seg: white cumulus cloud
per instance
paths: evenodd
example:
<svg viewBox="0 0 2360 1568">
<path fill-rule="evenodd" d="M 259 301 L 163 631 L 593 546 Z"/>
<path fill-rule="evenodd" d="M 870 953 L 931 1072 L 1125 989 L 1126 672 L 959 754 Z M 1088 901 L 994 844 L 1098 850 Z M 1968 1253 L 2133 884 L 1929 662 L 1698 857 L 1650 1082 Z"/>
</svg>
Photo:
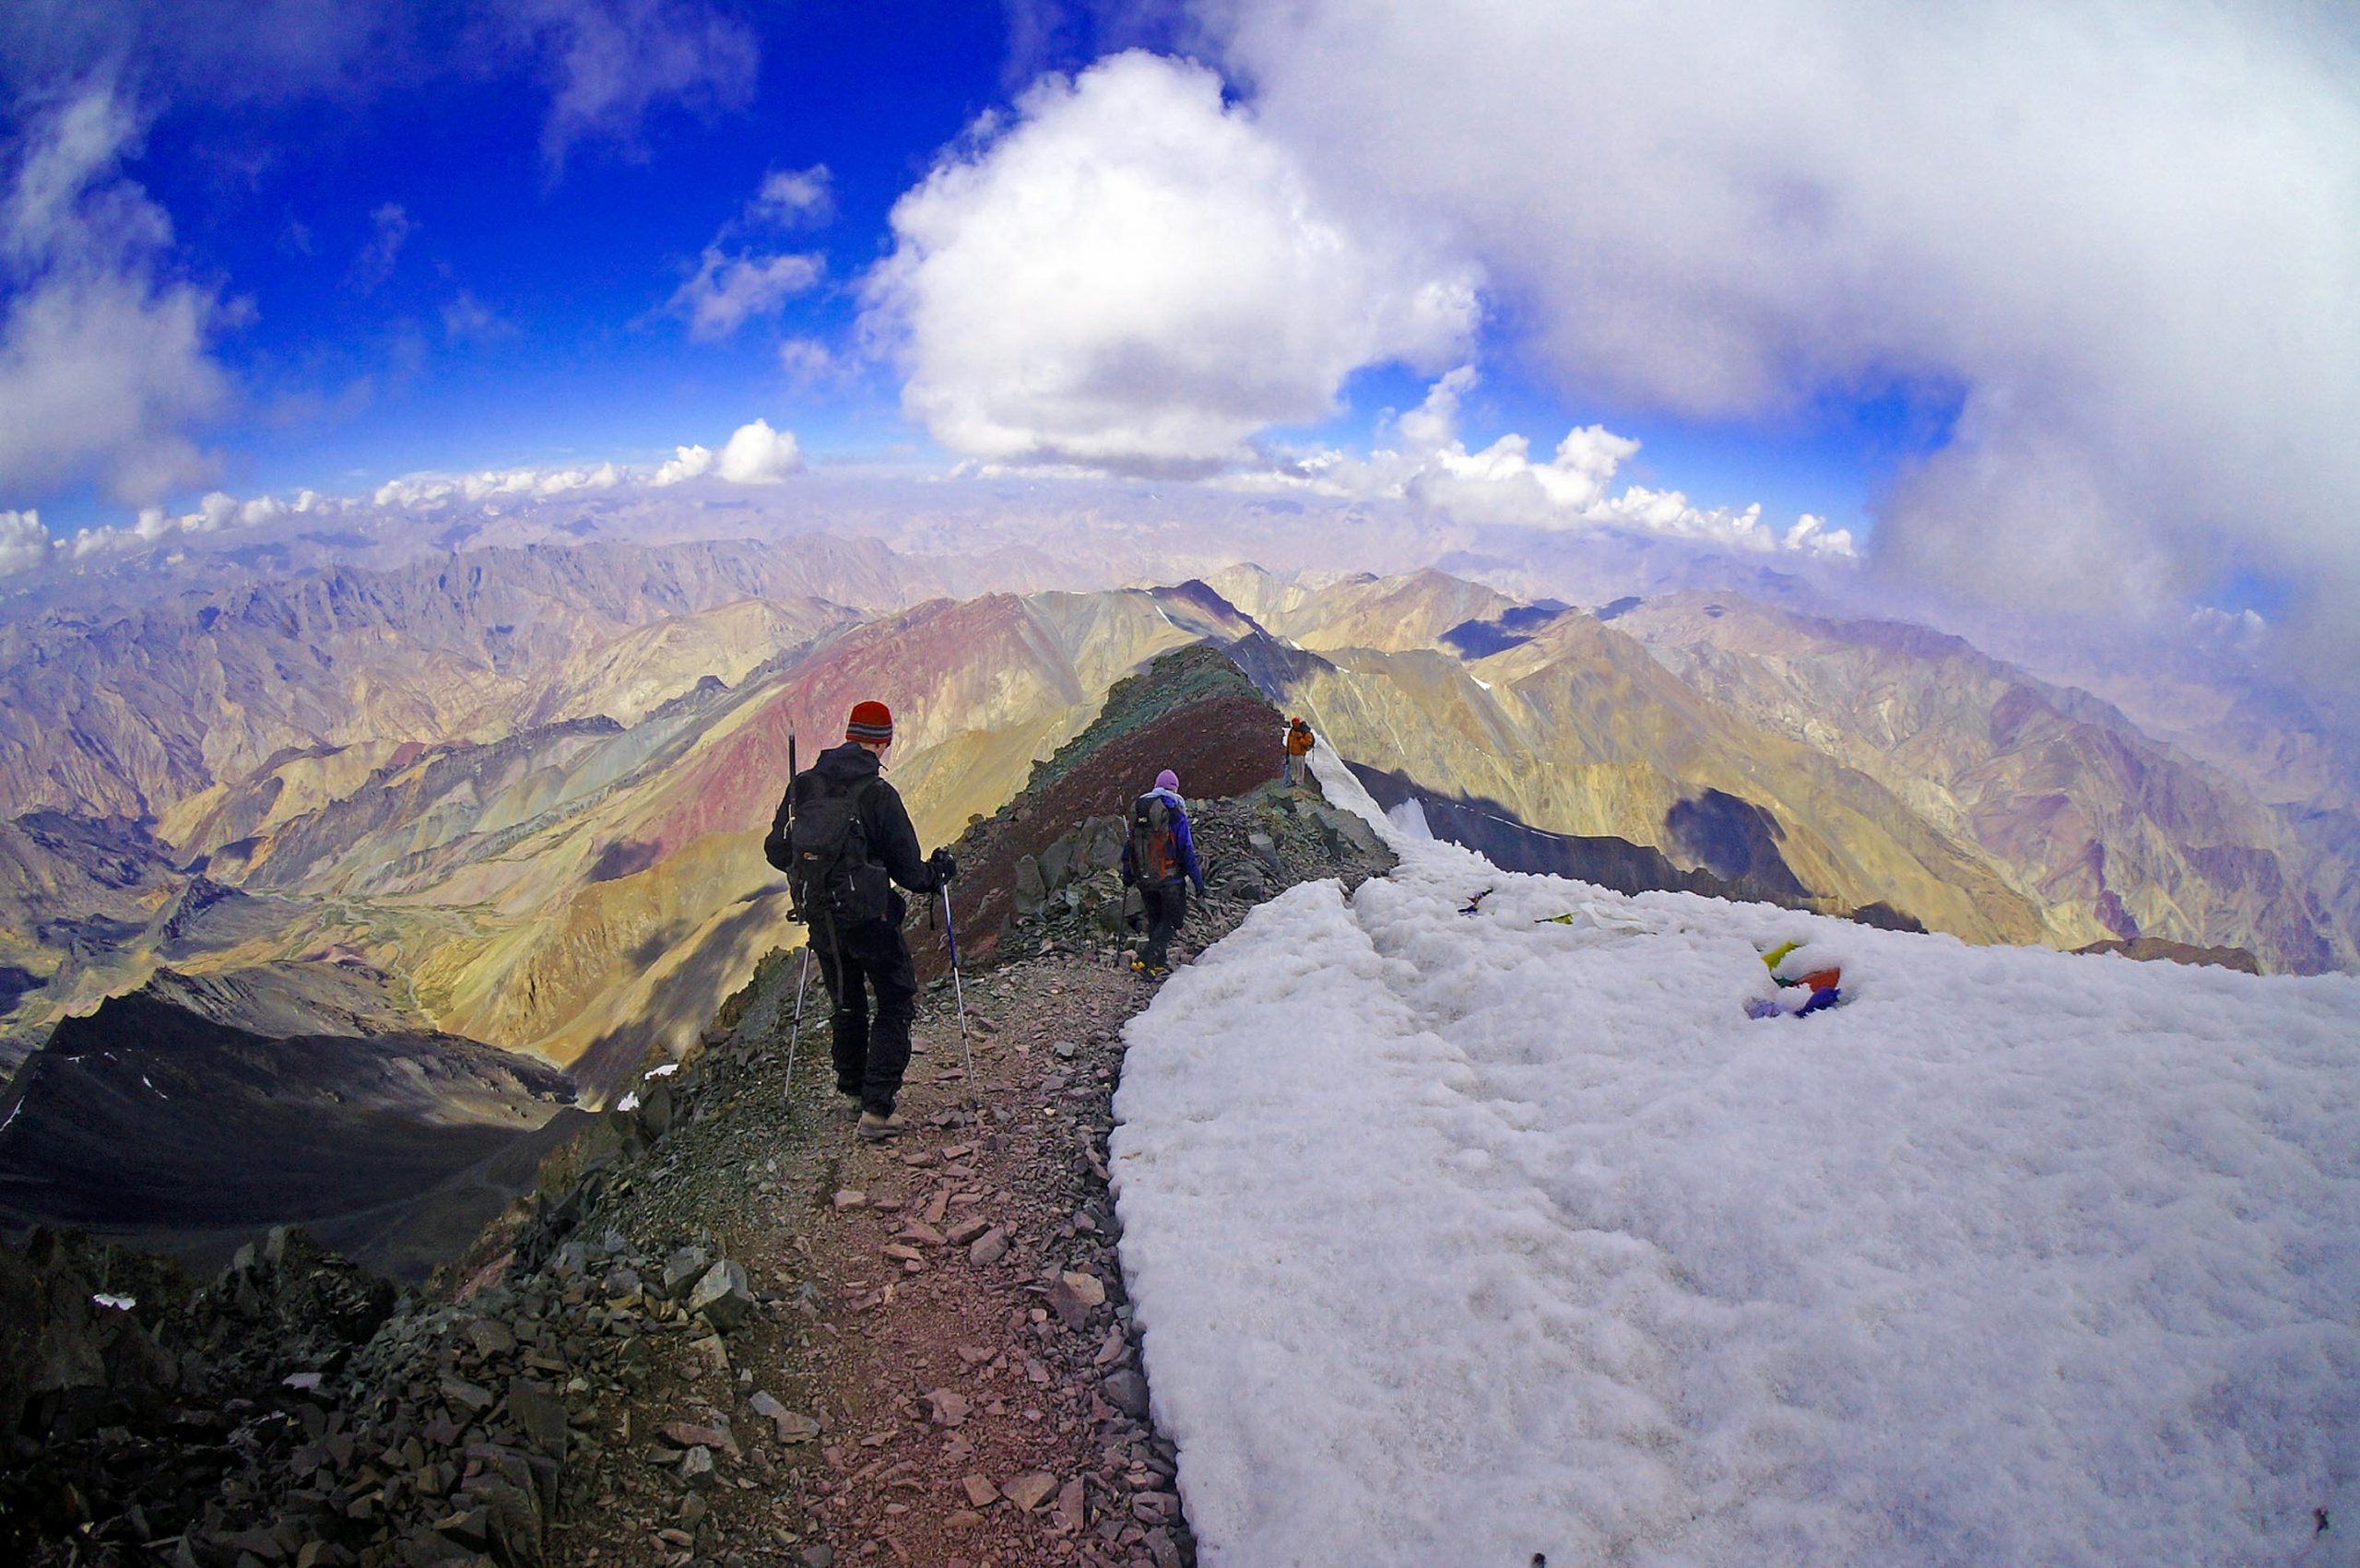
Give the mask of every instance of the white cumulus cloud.
<svg viewBox="0 0 2360 1568">
<path fill-rule="evenodd" d="M 1471 452 L 1458 434 L 1459 405 L 1478 383 L 1474 368 L 1463 365 L 1435 382 L 1422 404 L 1394 422 L 1401 444 L 1360 457 L 1331 451 L 1297 464 L 1293 481 L 1330 495 L 1358 499 L 1398 498 L 1450 521 L 1557 531 L 1610 528 L 1686 538 L 1747 550 L 1787 550 L 1841 558 L 1854 553 L 1849 533 L 1806 514 L 1781 535 L 1763 523 L 1760 506 L 1699 508 L 1680 491 L 1612 484 L 1620 470 L 1640 450 L 1640 442 L 1594 424 L 1571 430 L 1547 459 L 1533 458 L 1530 442 L 1521 434 L 1507 433 Z"/>
<path fill-rule="evenodd" d="M 665 487 L 702 477 L 712 471 L 716 457 L 712 450 L 700 444 L 680 446 L 676 449 L 676 456 L 661 464 L 651 477 L 649 483 L 655 486 Z"/>
<path fill-rule="evenodd" d="M 1478 321 L 1476 270 L 1434 258 L 1407 221 L 1360 221 L 1320 197 L 1287 148 L 1267 136 L 1250 112 L 1224 101 L 1221 79 L 1204 68 L 1133 52 L 1103 61 L 1074 79 L 1047 78 L 1024 95 L 1012 120 L 981 122 L 891 213 L 896 249 L 866 280 L 864 326 L 903 367 L 905 412 L 954 452 L 996 461 L 1078 464 L 1112 469 L 1202 471 L 1249 459 L 1251 440 L 1268 426 L 1315 422 L 1333 413 L 1343 379 L 1363 367 L 1394 360 L 1437 371 L 1460 356 Z"/>
<path fill-rule="evenodd" d="M 1309 0 L 1272 6 L 1205 0 L 1197 10 L 1262 129 L 1353 216 L 1416 213 L 1481 261 L 1517 346 L 1576 396 L 1606 396 L 1715 420 L 1788 418 L 1818 397 L 1901 383 L 1951 389 L 1963 409 L 1949 445 L 1902 482 L 1879 524 L 1874 552 L 1888 567 L 2013 605 L 2181 604 L 2226 574 L 2260 571 L 2294 586 L 2310 623 L 2353 652 L 2360 597 L 2360 49 L 2348 8 L 2237 0 L 1973 0 L 1941 7 L 1853 0 L 1599 0 L 1559 6 Z"/>
<path fill-rule="evenodd" d="M 605 463 L 558 467 L 529 466 L 458 475 L 426 473 L 405 476 L 383 484 L 368 498 L 372 505 L 419 512 L 440 512 L 508 502 L 544 501 L 587 491 L 603 491 L 636 485 L 661 488 L 711 476 L 731 484 L 761 486 L 779 483 L 804 466 L 797 439 L 791 430 L 776 430 L 759 418 L 735 430 L 718 452 L 699 443 L 677 447 L 674 456 L 650 467 Z"/>
<path fill-rule="evenodd" d="M 223 312 L 214 291 L 164 274 L 171 220 L 138 185 L 120 176 L 119 162 L 136 146 L 138 128 L 130 106 L 110 88 L 88 89 L 30 124 L 5 152 L 10 181 L 0 205 L 0 282 L 6 286 L 0 328 L 0 497 L 27 496 L 90 477 L 121 501 L 136 505 L 206 477 L 212 466 L 188 433 L 220 411 L 230 397 L 230 381 L 211 356 L 209 338 Z"/>
<path fill-rule="evenodd" d="M 380 486 L 370 497 L 374 505 L 417 511 L 436 511 L 456 506 L 471 506 L 502 500 L 538 501 L 579 491 L 612 489 L 631 477 L 630 471 L 611 462 L 590 466 L 488 470 L 465 475 L 420 474 L 402 477 Z"/>
<path fill-rule="evenodd" d="M 805 467 L 796 436 L 759 418 L 737 429 L 717 451 L 700 444 L 679 446 L 673 457 L 653 466 L 599 463 L 488 469 L 466 474 L 421 472 L 389 479 L 363 497 L 333 497 L 305 489 L 290 498 L 266 495 L 242 499 L 222 490 L 207 491 L 190 512 L 175 513 L 159 505 L 142 508 L 129 524 L 80 528 L 71 538 L 51 538 L 33 512 L 0 512 L 0 577 L 24 571 L 44 559 L 81 560 L 104 554 L 128 554 L 181 538 L 258 527 L 282 519 L 381 510 L 446 517 L 476 512 L 491 517 L 545 501 L 638 487 L 661 488 L 708 477 L 737 486 L 773 486 Z"/>
<path fill-rule="evenodd" d="M 65 550 L 69 559 L 79 560 L 104 550 L 132 549 L 184 535 L 201 535 L 257 526 L 292 515 L 312 515 L 344 510 L 355 503 L 325 496 L 306 488 L 291 501 L 269 495 L 242 500 L 220 490 L 204 494 L 194 512 L 175 515 L 160 505 L 142 508 L 128 526 L 105 525 L 79 528 L 72 538 L 53 540 L 54 548 Z"/>
<path fill-rule="evenodd" d="M 804 466 L 798 445 L 793 431 L 773 430 L 765 419 L 759 419 L 736 430 L 722 449 L 714 467 L 718 477 L 728 483 L 754 486 L 777 484 Z"/>
<path fill-rule="evenodd" d="M 50 537 L 36 511 L 0 510 L 0 577 L 11 576 L 36 567 L 48 559 L 52 548 Z"/>
</svg>

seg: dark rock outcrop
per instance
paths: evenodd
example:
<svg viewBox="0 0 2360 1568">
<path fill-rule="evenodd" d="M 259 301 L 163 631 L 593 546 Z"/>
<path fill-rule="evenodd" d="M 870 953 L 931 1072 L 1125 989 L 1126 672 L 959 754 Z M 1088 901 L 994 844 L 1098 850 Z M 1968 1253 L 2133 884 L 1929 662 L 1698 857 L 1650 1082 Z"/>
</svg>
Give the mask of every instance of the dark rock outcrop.
<svg viewBox="0 0 2360 1568">
<path fill-rule="evenodd" d="M 2134 939 L 2100 941 L 2074 949 L 2079 954 L 2117 954 L 2142 961 L 2165 961 L 2201 966 L 2216 966 L 2248 973 L 2260 973 L 2260 964 L 2253 954 L 2244 949 L 2230 947 L 2201 947 L 2153 937 L 2139 937 Z"/>
<path fill-rule="evenodd" d="M 198 978 L 166 970 L 139 991 L 107 999 L 93 1014 L 63 1020 L 0 1095 L 0 1221 L 76 1225 L 213 1267 L 250 1236 L 273 1224 L 304 1223 L 378 1268 L 416 1279 L 457 1247 L 531 1179 L 535 1138 L 573 1097 L 570 1079 L 548 1065 L 404 1021 L 382 988 L 335 965 L 286 965 Z"/>
</svg>

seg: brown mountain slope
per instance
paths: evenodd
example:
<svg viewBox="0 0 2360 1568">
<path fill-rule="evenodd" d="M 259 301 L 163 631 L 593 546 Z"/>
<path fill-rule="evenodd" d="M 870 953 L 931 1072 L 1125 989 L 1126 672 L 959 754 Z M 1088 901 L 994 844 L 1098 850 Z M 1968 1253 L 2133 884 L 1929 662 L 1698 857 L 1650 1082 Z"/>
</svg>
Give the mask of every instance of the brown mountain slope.
<svg viewBox="0 0 2360 1568">
<path fill-rule="evenodd" d="M 138 940 L 160 914 L 170 908 L 187 884 L 164 848 L 136 823 L 36 811 L 0 825 L 0 1072 L 10 1070 L 45 1034 L 53 1019 L 77 998 L 86 1007 L 106 993 L 116 949 Z"/>
<path fill-rule="evenodd" d="M 663 958 L 609 983 L 562 1028 L 532 1039 L 553 1058 L 574 1062 L 586 1085 L 603 1087 L 611 1063 L 635 1059 L 650 1039 L 683 1039 L 749 973 L 764 949 L 789 941 L 782 882 L 760 857 L 759 846 L 785 781 L 789 728 L 803 741 L 803 761 L 841 738 L 843 716 L 857 700 L 881 695 L 896 711 L 896 742 L 887 762 L 926 846 L 949 843 L 973 816 L 995 809 L 1022 787 L 1035 760 L 1086 725 L 1112 681 L 1155 655 L 1229 627 L 1173 593 L 1129 591 L 1105 595 L 1044 595 L 927 605 L 854 631 L 731 711 L 682 765 L 598 813 L 595 829 L 643 849 L 655 861 L 599 891 L 601 905 L 634 899 L 666 900 L 682 927 L 658 928 Z M 502 1024 L 519 984 L 545 984 L 550 961 L 590 955 L 570 970 L 584 981 L 596 976 L 598 942 L 552 947 L 542 921 L 517 931 L 539 950 L 520 964 L 470 964 L 467 994 L 492 1010 L 454 1013 Z M 569 916 L 588 906 L 575 897 Z"/>
<path fill-rule="evenodd" d="M 785 546 L 721 542 L 650 548 L 611 544 L 478 551 L 384 572 L 346 568 L 117 611 L 84 607 L 0 622 L 0 705 L 12 718 L 0 731 L 0 799 L 105 815 L 151 818 L 215 785 L 241 781 L 281 752 L 407 740 L 431 745 L 502 735 L 554 700 L 587 712 L 612 694 L 584 664 L 610 656 L 622 689 L 642 703 L 690 686 L 707 668 L 656 675 L 662 643 L 602 656 L 622 634 L 754 598 L 811 631 L 838 613 L 820 605 L 874 594 L 894 603 L 892 552 L 810 535 Z"/>
<path fill-rule="evenodd" d="M 1718 795 L 1767 811 L 1781 857 L 1806 890 L 1847 907 L 1883 903 L 1971 940 L 2031 941 L 2044 935 L 2033 908 L 1976 856 L 1936 833 L 1873 780 L 1805 746 L 1743 722 L 1682 684 L 1635 642 L 1587 615 L 1554 616 L 1501 652 L 1473 660 L 1433 649 L 1387 653 L 1357 649 L 1272 659 L 1257 678 L 1303 713 L 1346 760 L 1404 775 L 1433 791 L 1499 802 L 1528 825 L 1561 834 L 1611 836 L 1659 849 L 1684 869 L 1711 866 L 1710 847 L 1680 829 Z"/>
<path fill-rule="evenodd" d="M 2068 946 L 2147 935 L 2198 946 L 2246 947 L 2273 970 L 2308 973 L 2352 961 L 2360 909 L 2323 918 L 2307 885 L 2307 859 L 2284 822 L 2236 784 L 2148 738 L 2118 712 L 2085 694 L 2050 686 L 1981 654 L 1961 640 L 1895 623 L 1820 620 L 1722 595 L 1686 595 L 1646 602 L 1613 623 L 1646 642 L 1659 661 L 1719 706 L 1874 776 L 1940 831 L 1979 850 L 2016 890 L 2040 907 L 2054 941 Z"/>
<path fill-rule="evenodd" d="M 1209 591 L 1184 589 L 933 602 L 779 656 L 734 689 L 713 679 L 627 725 L 602 716 L 521 730 L 480 745 L 453 745 L 396 757 L 353 791 L 217 850 L 211 871 L 307 913 L 279 945 L 240 948 L 242 963 L 338 943 L 408 977 L 440 1027 L 583 1065 L 594 1091 L 608 1066 L 691 1034 L 764 950 L 787 937 L 778 882 L 757 851 L 785 776 L 788 732 L 802 736 L 807 758 L 836 739 L 852 702 L 881 694 L 898 712 L 892 772 L 927 844 L 948 841 L 972 815 L 996 808 L 1021 786 L 1034 761 L 1089 720 L 1107 685 L 1157 653 L 1245 625 Z"/>
<path fill-rule="evenodd" d="M 1186 798 L 1198 800 L 1233 797 L 1272 781 L 1284 721 L 1228 656 L 1210 645 L 1196 644 L 1159 656 L 1144 670 L 1113 685 L 1091 725 L 1034 766 L 1021 793 L 985 820 L 974 823 L 957 844 L 962 874 L 954 884 L 952 908 L 966 952 L 981 963 L 996 956 L 1019 911 L 1020 863 L 1029 856 L 1037 863 L 1087 823 L 1122 818 L 1163 768 L 1174 770 Z M 927 973 L 940 966 L 931 949 L 920 967 Z"/>
<path fill-rule="evenodd" d="M 1517 601 L 1491 588 L 1431 569 L 1391 579 L 1359 573 L 1315 589 L 1283 580 L 1253 566 L 1238 566 L 1212 575 L 1208 583 L 1274 636 L 1313 650 L 1359 647 L 1392 651 L 1438 646 L 1448 630 L 1466 622 L 1488 620 L 1516 607 Z"/>
</svg>

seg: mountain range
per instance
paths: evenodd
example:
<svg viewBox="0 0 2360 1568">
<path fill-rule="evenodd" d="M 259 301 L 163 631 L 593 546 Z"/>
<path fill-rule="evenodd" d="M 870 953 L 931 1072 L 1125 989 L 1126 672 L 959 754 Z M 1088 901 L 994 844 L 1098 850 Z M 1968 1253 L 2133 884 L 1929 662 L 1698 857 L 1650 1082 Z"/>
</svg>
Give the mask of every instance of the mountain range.
<svg viewBox="0 0 2360 1568">
<path fill-rule="evenodd" d="M 2360 831 L 2328 806 L 2279 799 L 2145 733 L 2118 708 L 1915 625 L 1811 615 L 1733 594 L 1690 590 L 1579 607 L 1438 572 L 1311 578 L 1238 565 L 1171 585 L 962 596 L 941 560 L 811 532 L 786 540 L 485 548 L 381 569 L 348 567 L 189 592 L 116 612 L 58 607 L 0 623 L 0 784 L 23 808 L 0 831 L 0 1024 L 13 1055 L 164 966 L 195 974 L 287 963 L 360 962 L 392 976 L 431 1027 L 567 1066 L 595 1100 L 649 1042 L 685 1042 L 765 950 L 793 939 L 777 881 L 755 850 L 785 778 L 790 734 L 808 760 L 860 697 L 884 695 L 898 713 L 892 772 L 927 843 L 947 842 L 1015 796 L 1033 765 L 1082 728 L 1117 679 L 1175 646 L 1213 643 L 1397 802 L 1417 797 L 1438 830 L 1597 846 L 1621 876 L 1917 922 L 1974 940 L 2080 945 L 2145 937 L 2249 951 L 2271 971 L 2352 968 L 2360 925 Z"/>
</svg>

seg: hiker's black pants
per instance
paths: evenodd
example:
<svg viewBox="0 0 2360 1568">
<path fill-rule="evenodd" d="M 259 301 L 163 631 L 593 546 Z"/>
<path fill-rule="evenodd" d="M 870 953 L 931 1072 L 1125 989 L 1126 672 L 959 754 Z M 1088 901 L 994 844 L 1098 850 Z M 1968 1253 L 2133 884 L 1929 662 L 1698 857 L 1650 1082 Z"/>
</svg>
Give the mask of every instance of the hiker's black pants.
<svg viewBox="0 0 2360 1568">
<path fill-rule="evenodd" d="M 892 1113 L 909 1061 L 917 988 L 911 953 L 897 924 L 867 921 L 832 932 L 815 927 L 810 940 L 833 1007 L 832 1051 L 839 1091 L 859 1096 L 864 1110 L 884 1116 Z M 869 992 L 874 989 L 875 1008 L 872 1020 Z"/>
<path fill-rule="evenodd" d="M 1139 886 L 1149 932 L 1139 952 L 1140 961 L 1151 968 L 1166 964 L 1169 942 L 1185 922 L 1187 885 L 1184 879 L 1161 884 L 1144 883 Z"/>
</svg>

